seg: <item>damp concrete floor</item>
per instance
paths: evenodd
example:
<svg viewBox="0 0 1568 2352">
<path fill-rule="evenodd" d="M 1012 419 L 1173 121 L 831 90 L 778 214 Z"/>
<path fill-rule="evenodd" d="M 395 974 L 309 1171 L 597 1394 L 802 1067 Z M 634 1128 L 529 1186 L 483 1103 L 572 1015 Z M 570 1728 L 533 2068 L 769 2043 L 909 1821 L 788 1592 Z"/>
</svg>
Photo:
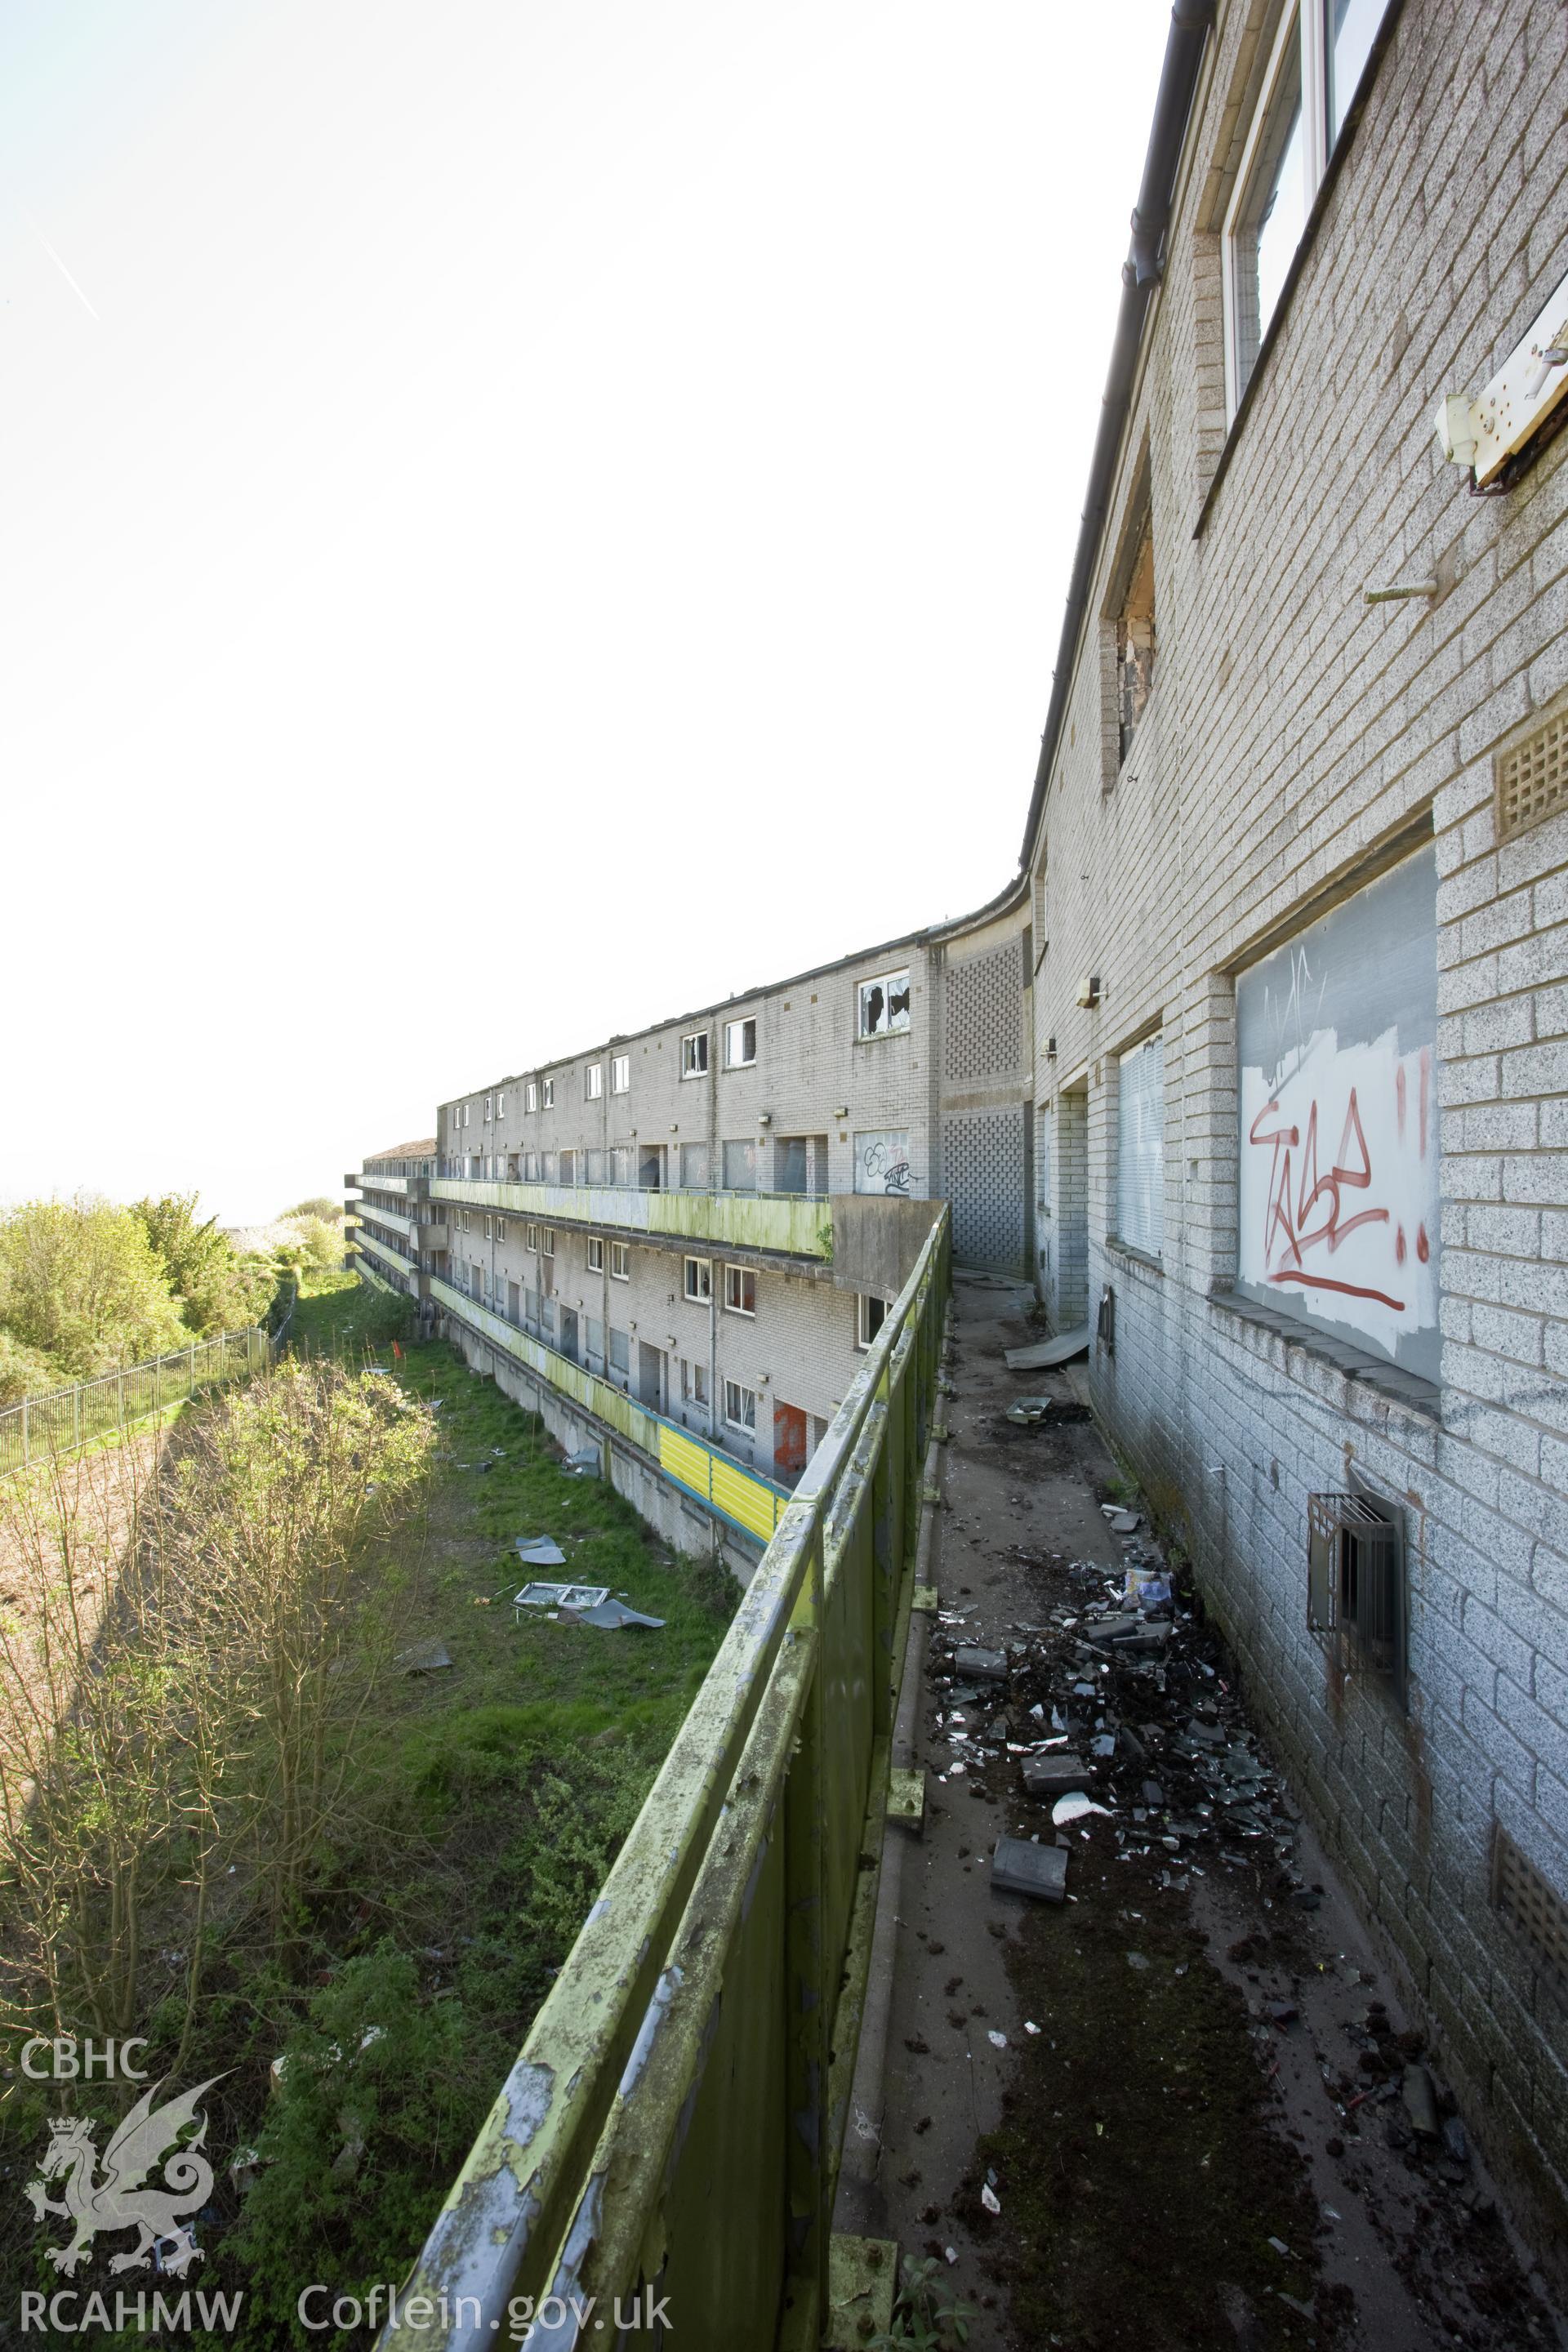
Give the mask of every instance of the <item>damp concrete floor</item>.
<svg viewBox="0 0 1568 2352">
<path fill-rule="evenodd" d="M 1179 1585 L 1169 1649 L 1137 1667 L 1085 1664 L 1081 1638 L 1151 1532 L 1113 1534 L 1101 1503 L 1139 1506 L 1087 1411 L 1084 1371 L 1009 1373 L 1003 1351 L 1042 1336 L 1024 1286 L 959 1274 L 944 1370 L 942 1485 L 931 1566 L 941 1610 L 912 1628 L 894 1761 L 925 1770 L 924 1832 L 889 1826 L 868 2015 L 847 2138 L 836 2229 L 931 2265 L 927 2319 L 961 2312 L 973 2352 L 1511 2352 L 1568 2343 L 1545 2278 L 1521 2241 L 1420 2038 L 1247 1714 L 1219 1641 Z M 1079 1750 L 1092 1724 L 1118 1750 L 1089 1790 L 1109 1809 L 1058 1829 L 1051 1803 L 1025 1794 L 1020 1750 L 1045 1736 L 1057 1705 Z M 1003 1834 L 1067 1847 L 1067 1900 L 1056 1905 L 992 1889 L 991 1852 Z M 1217 1739 L 1266 1794 L 1215 1828 L 1176 1793 L 1205 1761 L 1195 1739 Z M 1006 1650 L 1007 1681 L 954 1704 L 958 1643 Z M 1007 1423 L 1006 1408 L 1024 1394 L 1049 1394 L 1054 1408 L 1032 1429 Z M 1413 2128 L 1405 2079 L 1432 2086 L 1439 2111 Z M 836 2315 L 841 2341 L 862 2340 L 870 2323 L 853 2305 Z M 1137 1803 L 1152 1779 L 1163 1807 Z"/>
</svg>

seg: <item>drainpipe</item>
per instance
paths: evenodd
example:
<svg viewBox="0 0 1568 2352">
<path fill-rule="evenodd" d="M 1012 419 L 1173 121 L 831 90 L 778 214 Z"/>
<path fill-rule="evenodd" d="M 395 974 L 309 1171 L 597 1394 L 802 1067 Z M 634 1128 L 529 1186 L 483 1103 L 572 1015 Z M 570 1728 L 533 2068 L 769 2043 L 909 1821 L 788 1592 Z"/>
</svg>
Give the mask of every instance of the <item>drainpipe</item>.
<svg viewBox="0 0 1568 2352">
<path fill-rule="evenodd" d="M 1059 735 L 1093 572 L 1107 523 L 1111 486 L 1131 404 L 1133 380 L 1149 299 L 1163 277 L 1164 242 L 1173 183 L 1205 41 L 1215 16 L 1215 0 L 1175 0 L 1137 203 L 1131 216 L 1131 242 L 1122 270 L 1122 292 L 1039 757 L 1020 861 L 1028 866 Z"/>
</svg>

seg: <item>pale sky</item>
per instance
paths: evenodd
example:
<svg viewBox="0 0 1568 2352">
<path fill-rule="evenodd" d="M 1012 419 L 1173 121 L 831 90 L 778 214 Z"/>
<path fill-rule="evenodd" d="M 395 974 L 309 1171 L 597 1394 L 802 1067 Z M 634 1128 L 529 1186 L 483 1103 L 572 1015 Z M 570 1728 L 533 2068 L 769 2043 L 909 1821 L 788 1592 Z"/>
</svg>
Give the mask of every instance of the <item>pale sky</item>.
<svg viewBox="0 0 1568 2352">
<path fill-rule="evenodd" d="M 5 891 L 11 987 L 0 1132 L 0 1196 L 197 1188 L 226 1222 L 263 1218 L 430 1124 L 438 1097 L 984 902 L 1016 871 L 1169 12 L 1167 0 L 1082 10 L 1056 0 L 10 0 L 0 22 Z"/>
</svg>

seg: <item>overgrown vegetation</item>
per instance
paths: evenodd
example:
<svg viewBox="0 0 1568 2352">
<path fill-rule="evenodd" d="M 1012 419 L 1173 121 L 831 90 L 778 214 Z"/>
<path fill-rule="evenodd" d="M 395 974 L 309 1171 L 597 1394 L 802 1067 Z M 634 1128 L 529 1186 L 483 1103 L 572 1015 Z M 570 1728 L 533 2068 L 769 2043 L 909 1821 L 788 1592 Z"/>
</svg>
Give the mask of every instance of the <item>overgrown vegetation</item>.
<svg viewBox="0 0 1568 2352">
<path fill-rule="evenodd" d="M 265 1233 L 265 1246 L 242 1248 L 200 1212 L 197 1194 L 169 1193 L 124 1207 L 91 1196 L 24 1202 L 0 1213 L 0 1406 L 143 1361 L 199 1339 L 260 1322 L 282 1283 L 320 1279 L 342 1266 L 342 1210 L 322 1198 L 302 1203 Z"/>
<path fill-rule="evenodd" d="M 107 1604 L 113 1529 L 35 1486 L 33 1555 L 55 1663 L 42 1684 L 25 1661 L 41 1639 L 11 1580 L 0 1685 L 8 1705 L 31 1674 L 31 1731 L 0 1762 L 7 1790 L 5 1990 L 12 2069 L 23 2030 L 131 2031 L 149 2036 L 148 2067 L 181 2086 L 221 2075 L 205 2100 L 216 2209 L 201 2229 L 203 2287 L 246 2290 L 241 2347 L 313 2342 L 294 2318 L 299 2287 L 319 2278 L 351 2294 L 406 2267 L 576 1932 L 721 1640 L 732 1598 L 725 1574 L 674 1559 L 605 1486 L 566 1478 L 542 1428 L 437 1345 L 410 1346 L 387 1373 L 340 1363 L 406 1302 L 335 1288 L 300 1301 L 301 1360 L 189 1415 L 138 1496 L 139 1544 Z M 668 1622 L 661 1633 L 610 1633 L 516 1615 L 514 1537 L 550 1532 L 563 1546 L 572 1576 L 610 1585 Z M 12 2071 L 0 2092 L 0 2158 L 23 2179 L 42 2148 L 46 2107 L 119 2116 L 128 2095 L 100 2086 L 35 2085 Z M 0 2208 L 6 2274 L 30 2285 L 57 2283 L 20 2197 Z M 111 2239 L 76 2284 L 106 2283 Z M 451 1665 L 406 1672 L 433 1641 Z M 46 1790 L 47 1814 L 16 1791 Z"/>
</svg>

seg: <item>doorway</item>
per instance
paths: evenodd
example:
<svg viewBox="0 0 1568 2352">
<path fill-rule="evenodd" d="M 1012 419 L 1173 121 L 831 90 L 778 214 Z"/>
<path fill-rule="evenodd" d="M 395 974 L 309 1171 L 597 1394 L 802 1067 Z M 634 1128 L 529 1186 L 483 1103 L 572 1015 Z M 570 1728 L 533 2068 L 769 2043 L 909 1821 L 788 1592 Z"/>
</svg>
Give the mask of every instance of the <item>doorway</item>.
<svg viewBox="0 0 1568 2352">
<path fill-rule="evenodd" d="M 663 1412 L 663 1354 L 659 1349 L 645 1341 L 638 1340 L 637 1400 L 654 1412 Z"/>
<path fill-rule="evenodd" d="M 795 1486 L 804 1471 L 807 1457 L 807 1417 L 805 1411 L 775 1399 L 773 1413 L 773 1473 L 780 1483 Z"/>
<path fill-rule="evenodd" d="M 1056 1257 L 1054 1297 L 1047 1299 L 1058 1331 L 1070 1330 L 1086 1322 L 1089 1315 L 1089 1240 L 1088 1073 L 1080 1080 L 1061 1089 L 1057 1097 L 1057 1129 L 1053 1174 L 1056 1190 L 1054 1233 Z"/>
<path fill-rule="evenodd" d="M 563 1307 L 560 1311 L 560 1352 L 574 1364 L 579 1361 L 579 1324 L 577 1311 Z"/>
</svg>

